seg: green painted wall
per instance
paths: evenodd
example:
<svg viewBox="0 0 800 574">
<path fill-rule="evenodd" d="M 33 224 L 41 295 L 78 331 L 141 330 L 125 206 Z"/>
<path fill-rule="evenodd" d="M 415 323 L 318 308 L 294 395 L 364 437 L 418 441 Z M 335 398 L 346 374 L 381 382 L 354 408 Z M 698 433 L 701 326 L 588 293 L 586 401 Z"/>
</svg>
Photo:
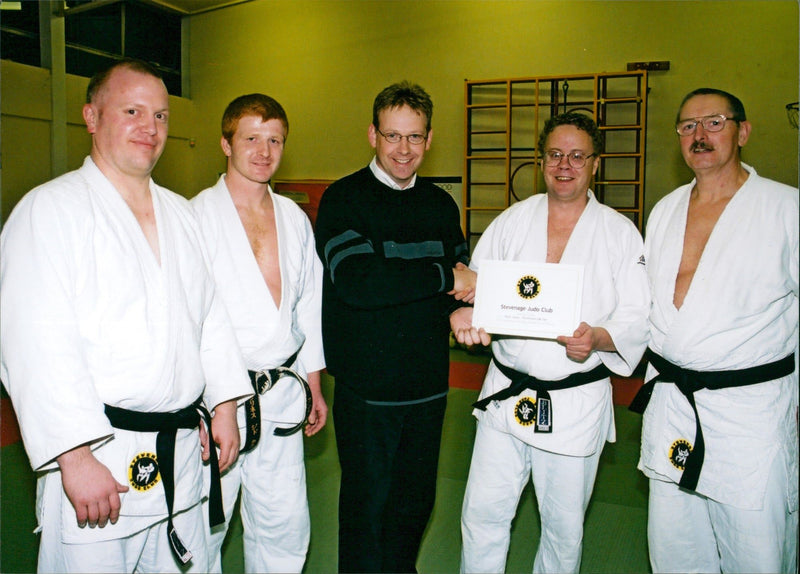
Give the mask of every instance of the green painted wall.
<svg viewBox="0 0 800 574">
<path fill-rule="evenodd" d="M 226 104 L 240 94 L 261 90 L 279 99 L 286 109 L 292 126 L 279 178 L 338 178 L 366 164 L 372 155 L 366 137 L 374 95 L 387 84 L 405 78 L 422 84 L 434 97 L 434 142 L 422 170 L 423 175 L 463 175 L 464 80 L 622 71 L 632 61 L 670 60 L 670 71 L 650 73 L 647 185 L 647 206 L 691 177 L 681 158 L 672 125 L 680 101 L 687 91 L 706 85 L 731 91 L 743 99 L 755 130 L 743 156 L 763 175 L 797 185 L 798 169 L 797 132 L 788 125 L 784 105 L 798 100 L 798 1 L 743 1 L 405 0 L 261 0 L 191 18 L 192 94 L 202 121 L 197 124 L 198 151 L 203 155 L 217 153 L 218 160 L 199 167 L 197 186 L 209 185 L 224 163 L 219 147 L 219 119 Z"/>
<path fill-rule="evenodd" d="M 650 73 L 646 207 L 692 176 L 682 161 L 672 127 L 677 106 L 685 93 L 703 85 L 729 90 L 742 98 L 755 128 L 743 155 L 763 176 L 798 185 L 798 132 L 788 125 L 784 105 L 798 100 L 798 0 L 575 1 L 571 0 L 258 0 L 188 18 L 192 99 L 171 98 L 170 141 L 154 175 L 157 181 L 189 197 L 213 183 L 226 164 L 219 147 L 219 120 L 226 104 L 237 95 L 261 90 L 275 97 L 286 107 L 291 126 L 286 153 L 277 177 L 335 179 L 366 165 L 372 154 L 366 137 L 374 95 L 387 84 L 406 78 L 424 86 L 434 98 L 434 142 L 421 172 L 426 175 L 462 175 L 464 80 L 622 71 L 632 61 L 670 60 L 670 71 Z M 2 60 L 1 131 L 3 217 L 28 188 L 49 178 L 49 72 Z M 87 80 L 68 76 L 68 168 L 78 167 L 90 144 L 79 114 Z"/>
</svg>

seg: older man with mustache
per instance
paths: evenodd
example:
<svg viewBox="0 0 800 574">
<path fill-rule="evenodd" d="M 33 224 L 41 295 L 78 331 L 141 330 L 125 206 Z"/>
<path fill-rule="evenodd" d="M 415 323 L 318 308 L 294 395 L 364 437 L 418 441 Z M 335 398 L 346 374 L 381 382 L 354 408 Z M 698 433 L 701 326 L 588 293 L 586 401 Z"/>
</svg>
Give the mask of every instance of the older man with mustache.
<svg viewBox="0 0 800 574">
<path fill-rule="evenodd" d="M 639 467 L 650 479 L 648 538 L 653 572 L 795 572 L 797 567 L 798 485 L 798 381 L 796 365 L 798 338 L 798 189 L 761 177 L 741 160 L 741 150 L 752 132 L 741 101 L 729 93 L 704 87 L 686 95 L 675 121 L 682 154 L 697 178 L 668 195 L 655 206 L 649 218 L 644 251 L 653 298 L 650 319 L 647 382 L 630 408 L 644 412 L 643 439 Z"/>
</svg>

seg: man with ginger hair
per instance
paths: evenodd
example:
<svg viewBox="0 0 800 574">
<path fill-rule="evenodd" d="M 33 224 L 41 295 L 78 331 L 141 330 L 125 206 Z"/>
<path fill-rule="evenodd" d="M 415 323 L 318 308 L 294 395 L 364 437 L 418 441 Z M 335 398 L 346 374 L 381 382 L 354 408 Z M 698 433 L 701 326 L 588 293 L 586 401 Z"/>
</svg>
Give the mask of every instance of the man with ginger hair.
<svg viewBox="0 0 800 574">
<path fill-rule="evenodd" d="M 328 409 L 320 389 L 320 371 L 325 367 L 321 331 L 322 266 L 316 254 L 310 220 L 292 200 L 274 193 L 269 184 L 282 159 L 289 126 L 284 108 L 272 97 L 257 92 L 233 99 L 223 114 L 221 147 L 227 158 L 227 169 L 215 185 L 191 200 L 200 220 L 209 251 L 218 291 L 229 313 L 257 395 L 238 410 L 239 426 L 244 432 L 242 452 L 238 460 L 222 477 L 226 524 L 212 529 L 210 542 L 214 571 L 221 572 L 221 549 L 239 492 L 243 529 L 245 572 L 301 572 L 310 541 L 310 519 L 307 501 L 302 428 L 309 437 L 324 427 Z"/>
</svg>

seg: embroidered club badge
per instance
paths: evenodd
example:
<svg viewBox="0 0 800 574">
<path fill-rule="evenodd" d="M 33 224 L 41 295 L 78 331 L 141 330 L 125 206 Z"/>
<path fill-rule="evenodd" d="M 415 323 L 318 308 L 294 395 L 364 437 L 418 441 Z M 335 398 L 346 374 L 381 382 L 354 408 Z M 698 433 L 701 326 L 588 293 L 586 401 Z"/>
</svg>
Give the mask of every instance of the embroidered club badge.
<svg viewBox="0 0 800 574">
<path fill-rule="evenodd" d="M 533 424 L 536 420 L 536 404 L 535 400 L 529 397 L 521 397 L 516 405 L 514 412 L 515 418 L 520 425 L 527 426 Z"/>
<path fill-rule="evenodd" d="M 159 468 L 156 455 L 152 453 L 144 452 L 136 455 L 129 466 L 128 475 L 129 482 L 132 487 L 138 491 L 147 491 L 157 484 L 160 478 Z"/>
<path fill-rule="evenodd" d="M 673 466 L 681 471 L 685 469 L 685 463 L 693 449 L 691 445 L 686 439 L 677 439 L 671 446 L 669 450 L 669 459 Z"/>
</svg>

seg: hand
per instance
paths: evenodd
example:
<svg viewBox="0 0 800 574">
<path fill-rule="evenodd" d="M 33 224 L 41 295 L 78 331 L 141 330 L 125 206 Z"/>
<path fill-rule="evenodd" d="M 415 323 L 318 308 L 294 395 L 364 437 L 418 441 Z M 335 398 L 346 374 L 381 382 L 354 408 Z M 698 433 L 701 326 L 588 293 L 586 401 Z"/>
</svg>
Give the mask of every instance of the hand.
<svg viewBox="0 0 800 574">
<path fill-rule="evenodd" d="M 240 437 L 236 415 L 237 403 L 235 399 L 221 403 L 215 407 L 211 424 L 214 441 L 220 450 L 218 458 L 220 472 L 224 472 L 227 468 L 235 462 L 239 454 L 240 442 Z"/>
<path fill-rule="evenodd" d="M 458 262 L 453 270 L 454 278 L 454 289 L 447 293 L 454 296 L 456 300 L 463 301 L 470 303 L 474 303 L 475 291 L 475 287 L 477 279 L 477 274 L 462 263 Z"/>
<path fill-rule="evenodd" d="M 202 460 L 205 462 L 209 460 L 210 456 L 210 449 L 209 445 L 208 434 L 205 428 L 205 423 L 203 418 L 201 417 L 199 424 L 199 430 L 200 440 L 202 452 Z"/>
<path fill-rule="evenodd" d="M 563 336 L 557 337 L 557 341 L 561 344 L 565 346 L 567 357 L 578 362 L 584 362 L 594 350 L 609 351 L 614 352 L 616 349 L 607 330 L 601 327 L 592 327 L 582 321 L 571 337 Z"/>
<path fill-rule="evenodd" d="M 477 329 L 472 326 L 473 307 L 462 307 L 450 314 L 450 325 L 456 339 L 459 343 L 471 346 L 480 344 L 486 346 L 490 345 L 491 337 L 483 328 Z"/>
<path fill-rule="evenodd" d="M 328 414 L 328 407 L 321 390 L 321 376 L 319 371 L 308 374 L 308 381 L 312 396 L 312 407 L 304 432 L 306 436 L 312 436 L 321 430 L 326 423 Z"/>
<path fill-rule="evenodd" d="M 82 528 L 88 524 L 91 528 L 98 526 L 103 529 L 109 521 L 113 524 L 117 522 L 121 505 L 119 494 L 126 492 L 130 489 L 116 481 L 108 468 L 97 460 L 88 446 L 81 446 L 60 455 L 57 459 L 62 475 L 62 485 L 67 496 L 75 510 L 78 525 Z"/>
</svg>

